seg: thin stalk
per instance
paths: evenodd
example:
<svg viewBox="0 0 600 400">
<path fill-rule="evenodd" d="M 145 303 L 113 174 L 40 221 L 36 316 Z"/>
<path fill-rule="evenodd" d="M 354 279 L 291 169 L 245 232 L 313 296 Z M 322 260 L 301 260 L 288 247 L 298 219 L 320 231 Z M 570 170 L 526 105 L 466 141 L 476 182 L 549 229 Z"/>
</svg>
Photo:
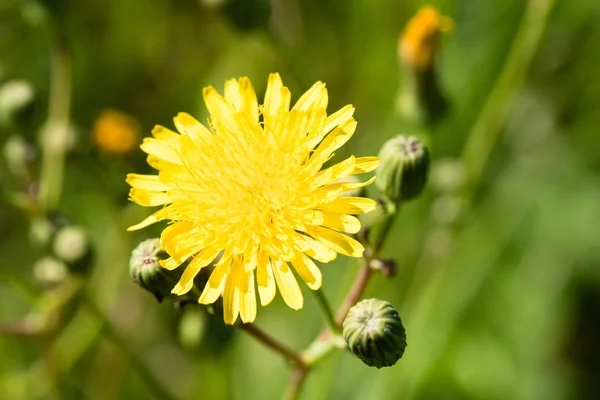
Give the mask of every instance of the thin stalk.
<svg viewBox="0 0 600 400">
<path fill-rule="evenodd" d="M 67 149 L 71 95 L 71 69 L 70 56 L 66 44 L 62 41 L 57 44 L 52 56 L 52 63 L 49 107 L 48 118 L 40 135 L 40 141 L 42 149 L 42 163 L 39 193 L 39 202 L 43 210 L 51 209 L 57 206 L 59 201 L 62 187 L 65 157 Z"/>
<path fill-rule="evenodd" d="M 118 348 L 120 352 L 128 357 L 134 369 L 145 384 L 147 384 L 150 392 L 156 397 L 163 400 L 174 400 L 175 398 L 164 385 L 140 358 L 140 357 L 131 350 L 131 346 L 115 328 L 107 317 L 92 299 L 86 294 L 84 299 L 86 308 L 94 313 L 98 319 L 102 320 L 103 324 L 103 331 L 108 339 Z"/>
<path fill-rule="evenodd" d="M 283 399 L 290 400 L 298 400 L 301 390 L 306 379 L 308 373 L 308 369 L 304 368 L 296 368 L 293 372 L 291 381 L 285 394 Z"/>
<path fill-rule="evenodd" d="M 312 291 L 322 312 L 326 322 L 332 334 L 340 334 L 340 324 L 336 320 L 329 302 L 321 289 L 314 291 Z"/>
<path fill-rule="evenodd" d="M 372 270 L 370 266 L 370 260 L 365 258 L 362 261 L 359 273 L 358 274 L 353 285 L 338 310 L 336 314 L 335 320 L 337 324 L 341 325 L 352 306 L 360 299 L 366 288 L 372 274 Z"/>
<path fill-rule="evenodd" d="M 388 211 L 384 214 L 382 222 L 376 237 L 375 243 L 373 243 L 372 248 L 372 256 L 369 258 L 376 258 L 383 247 L 391 229 L 395 221 L 399 211 L 400 206 L 396 206 L 392 212 Z"/>
<path fill-rule="evenodd" d="M 241 324 L 240 328 L 244 331 L 263 344 L 282 356 L 297 367 L 304 368 L 304 362 L 301 358 L 298 353 L 290 349 L 260 329 L 256 325 L 249 323 L 251 324 Z"/>
<path fill-rule="evenodd" d="M 513 100 L 524 82 L 527 72 L 541 40 L 548 22 L 549 15 L 556 0 L 530 0 L 525 10 L 523 18 L 504 66 L 480 114 L 469 135 L 462 154 L 462 159 L 469 174 L 469 188 L 473 189 L 477 186 L 495 144 L 499 137 L 507 115 L 512 108 Z"/>
</svg>

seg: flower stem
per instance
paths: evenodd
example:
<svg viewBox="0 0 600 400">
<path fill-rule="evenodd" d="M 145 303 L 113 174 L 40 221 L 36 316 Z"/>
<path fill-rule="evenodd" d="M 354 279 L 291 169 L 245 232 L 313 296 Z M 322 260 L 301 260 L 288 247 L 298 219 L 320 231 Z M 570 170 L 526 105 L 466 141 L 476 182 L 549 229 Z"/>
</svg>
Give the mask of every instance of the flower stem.
<svg viewBox="0 0 600 400">
<path fill-rule="evenodd" d="M 364 292 L 372 274 L 372 270 L 370 266 L 370 259 L 364 258 L 358 275 L 357 276 L 354 283 L 336 314 L 336 322 L 341 325 L 350 309 L 360 298 Z"/>
<path fill-rule="evenodd" d="M 39 203 L 44 210 L 54 209 L 59 203 L 62 186 L 64 164 L 68 143 L 68 136 L 71 93 L 71 70 L 70 57 L 67 46 L 63 39 L 58 42 L 54 51 L 52 61 L 52 66 L 49 109 L 47 121 L 40 135 L 40 141 L 42 149 L 42 163 L 39 192 Z"/>
<path fill-rule="evenodd" d="M 321 289 L 314 291 L 312 291 L 323 314 L 325 318 L 327 324 L 332 334 L 340 334 L 340 324 L 336 320 L 329 302 Z"/>
<path fill-rule="evenodd" d="M 263 344 L 281 355 L 296 367 L 305 368 L 305 364 L 299 354 L 281 343 L 257 327 L 255 324 L 250 323 L 248 324 L 241 324 L 240 328 L 247 333 Z"/>
<path fill-rule="evenodd" d="M 284 396 L 284 399 L 289 400 L 298 400 L 300 392 L 303 386 L 303 384 L 307 376 L 308 372 L 308 368 L 296 368 L 293 372 L 292 379 Z"/>
<path fill-rule="evenodd" d="M 297 400 L 309 371 L 335 350 L 346 348 L 346 344 L 341 334 L 341 325 L 350 309 L 362 296 L 372 275 L 371 262 L 376 259 L 395 220 L 398 209 L 386 214 L 376 239 L 370 250 L 366 251 L 362 259 L 360 270 L 353 284 L 346 297 L 337 311 L 335 317 L 327 300 L 321 290 L 314 291 L 314 295 L 325 316 L 329 330 L 325 330 L 304 350 L 299 358 L 301 363 L 296 366 L 284 398 L 288 400 Z"/>
<path fill-rule="evenodd" d="M 156 398 L 164 400 L 171 400 L 176 399 L 156 376 L 154 372 L 150 370 L 146 364 L 136 353 L 131 350 L 132 346 L 128 342 L 117 330 L 112 324 L 107 316 L 90 296 L 86 294 L 84 298 L 85 306 L 90 311 L 103 322 L 103 332 L 106 336 L 119 350 L 123 354 L 127 356 L 132 364 L 133 368 L 137 373 L 144 383 L 148 385 L 148 388 Z"/>
<path fill-rule="evenodd" d="M 370 259 L 376 258 L 383 247 L 391 229 L 395 221 L 399 211 L 401 205 L 397 205 L 392 211 L 386 211 L 381 222 L 378 234 L 376 235 L 375 242 L 372 246 L 372 254 Z"/>
</svg>

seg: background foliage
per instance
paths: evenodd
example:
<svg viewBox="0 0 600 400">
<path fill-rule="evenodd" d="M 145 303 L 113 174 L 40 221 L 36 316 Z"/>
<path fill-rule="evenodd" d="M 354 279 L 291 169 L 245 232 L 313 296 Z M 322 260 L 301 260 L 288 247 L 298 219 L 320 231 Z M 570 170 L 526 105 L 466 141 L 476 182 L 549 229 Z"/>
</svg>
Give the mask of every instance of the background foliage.
<svg viewBox="0 0 600 400">
<path fill-rule="evenodd" d="M 94 399 L 163 397 L 159 385 L 176 398 L 279 398 L 288 381 L 288 372 L 280 358 L 215 317 L 162 304 L 132 284 L 126 269 L 131 249 L 141 240 L 158 234 L 158 228 L 127 234 L 126 227 L 141 220 L 149 211 L 127 202 L 126 172 L 150 172 L 141 150 L 115 155 L 98 148 L 92 138 L 93 125 L 104 109 L 116 109 L 135 117 L 145 136 L 154 124 L 171 125 L 171 118 L 182 110 L 206 119 L 200 90 L 209 83 L 220 89 L 226 78 L 248 75 L 262 96 L 269 72 L 278 71 L 296 97 L 318 79 L 328 83 L 331 111 L 351 102 L 357 108 L 358 132 L 344 151 L 358 155 L 374 155 L 387 137 L 416 130 L 396 112 L 396 98 L 403 85 L 396 54 L 398 35 L 422 3 L 418 1 L 272 0 L 0 0 L 0 84 L 17 79 L 31 83 L 36 96 L 19 120 L 1 125 L 0 142 L 5 147 L 0 164 L 0 324 L 0 397 L 8 399 L 84 398 Z M 334 354 L 309 377 L 304 399 L 599 399 L 600 347 L 600 240 L 600 151 L 600 81 L 595 79 L 600 67 L 600 3 L 596 0 L 511 0 L 483 1 L 449 0 L 431 2 L 455 21 L 455 29 L 442 37 L 436 72 L 450 105 L 449 114 L 431 131 L 432 174 L 426 194 L 404 208 L 383 253 L 398 260 L 398 275 L 392 279 L 377 275 L 366 292 L 395 304 L 407 328 L 408 348 L 398 365 L 382 370 L 368 368 L 350 354 Z M 52 68 L 58 50 L 67 52 L 71 68 L 70 133 L 60 200 L 55 207 L 41 207 L 34 202 L 43 151 L 39 138 L 56 102 L 64 101 L 65 92 L 51 98 Z M 90 267 L 77 270 L 85 288 L 63 305 L 69 289 L 49 290 L 33 266 L 53 251 L 47 232 L 64 223 L 84 227 L 92 250 Z M 297 348 L 306 346 L 322 326 L 322 318 L 308 295 L 304 309 L 294 313 L 279 299 L 260 313 L 256 323 Z M 355 262 L 341 258 L 323 268 L 325 294 L 337 304 L 357 272 Z M 27 141 L 27 174 L 15 173 L 6 143 L 17 134 Z"/>
</svg>

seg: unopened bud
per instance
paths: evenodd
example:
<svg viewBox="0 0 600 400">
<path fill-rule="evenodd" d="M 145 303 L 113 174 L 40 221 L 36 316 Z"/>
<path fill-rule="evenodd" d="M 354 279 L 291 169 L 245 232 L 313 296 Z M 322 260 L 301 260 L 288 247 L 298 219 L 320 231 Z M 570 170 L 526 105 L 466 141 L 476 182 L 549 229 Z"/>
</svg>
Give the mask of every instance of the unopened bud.
<svg viewBox="0 0 600 400">
<path fill-rule="evenodd" d="M 427 147 L 417 138 L 399 135 L 384 143 L 379 154 L 380 164 L 378 170 L 377 185 L 382 195 L 382 199 L 387 208 L 393 208 L 403 202 L 414 198 L 420 194 L 426 183 L 429 164 L 429 155 Z"/>
<path fill-rule="evenodd" d="M 35 156 L 35 148 L 20 135 L 11 135 L 6 141 L 3 148 L 3 154 L 9 169 L 13 174 L 20 174 L 26 171 L 28 163 L 32 161 Z"/>
<path fill-rule="evenodd" d="M 56 255 L 67 263 L 72 263 L 81 259 L 85 256 L 88 249 L 88 242 L 86 234 L 82 228 L 73 226 L 68 226 L 59 230 L 54 238 L 53 249 Z"/>
<path fill-rule="evenodd" d="M 365 299 L 351 308 L 343 323 L 343 336 L 351 351 L 367 365 L 380 368 L 394 365 L 403 355 L 407 344 L 405 331 L 398 313 L 389 302 L 377 299 Z"/>
<path fill-rule="evenodd" d="M 35 262 L 33 269 L 35 279 L 46 286 L 53 286 L 62 282 L 68 277 L 68 269 L 64 262 L 55 258 L 47 256 L 49 257 L 44 257 Z"/>
<path fill-rule="evenodd" d="M 31 112 L 34 106 L 35 94 L 33 87 L 30 83 L 20 80 L 14 80 L 4 83 L 0 88 L 0 124 L 5 125 L 14 125 L 24 121 Z"/>
<path fill-rule="evenodd" d="M 418 12 L 407 24 L 405 29 L 400 36 L 398 49 L 400 60 L 405 64 L 412 68 L 420 70 L 425 70 L 431 68 L 434 62 L 437 48 L 438 36 L 440 32 L 448 32 L 453 28 L 454 24 L 453 20 L 447 16 L 442 16 L 436 8 L 432 6 L 424 6 Z"/>
<path fill-rule="evenodd" d="M 165 269 L 160 266 L 159 261 L 168 258 L 168 254 L 160 247 L 160 239 L 156 238 L 146 240 L 142 242 L 133 250 L 130 261 L 129 268 L 130 275 L 137 284 L 154 295 L 159 302 L 171 295 L 171 291 L 180 277 L 182 268 L 171 271 Z"/>
</svg>

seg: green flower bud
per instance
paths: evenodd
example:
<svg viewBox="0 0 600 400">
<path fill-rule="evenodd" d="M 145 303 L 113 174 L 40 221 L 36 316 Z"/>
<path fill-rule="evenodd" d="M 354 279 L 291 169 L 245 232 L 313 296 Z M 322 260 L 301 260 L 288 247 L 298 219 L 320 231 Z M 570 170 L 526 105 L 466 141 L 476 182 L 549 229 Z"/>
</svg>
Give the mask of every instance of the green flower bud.
<svg viewBox="0 0 600 400">
<path fill-rule="evenodd" d="M 380 368 L 394 365 L 403 355 L 407 344 L 405 331 L 398 313 L 389 302 L 376 299 L 365 299 L 351 308 L 343 323 L 343 336 L 351 351 L 367 365 Z"/>
<path fill-rule="evenodd" d="M 50 287 L 55 286 L 65 281 L 69 274 L 68 269 L 64 262 L 55 258 L 47 256 L 36 261 L 33 268 L 34 276 L 36 280 L 45 286 Z"/>
<path fill-rule="evenodd" d="M 0 124 L 6 126 L 10 126 L 24 121 L 32 114 L 35 97 L 35 93 L 32 85 L 26 81 L 16 80 L 5 82 L 0 88 Z"/>
<path fill-rule="evenodd" d="M 16 175 L 25 173 L 27 169 L 27 165 L 35 158 L 35 148 L 21 136 L 16 134 L 10 136 L 6 141 L 3 148 L 3 154 L 9 170 Z"/>
<path fill-rule="evenodd" d="M 58 228 L 54 237 L 52 244 L 52 249 L 55 255 L 66 263 L 70 271 L 82 274 L 88 273 L 93 263 L 93 253 L 86 233 L 84 229 L 80 227 L 68 225 Z"/>
<path fill-rule="evenodd" d="M 166 297 L 171 296 L 171 291 L 179 279 L 181 274 L 181 268 L 171 271 L 165 269 L 160 266 L 159 261 L 168 258 L 168 254 L 160 247 L 160 239 L 156 238 L 146 240 L 142 242 L 133 250 L 130 261 L 129 268 L 130 275 L 136 283 L 146 290 L 152 293 L 160 303 Z"/>
<path fill-rule="evenodd" d="M 86 254 L 88 250 L 88 242 L 86 234 L 82 228 L 73 226 L 68 226 L 59 230 L 54 238 L 53 247 L 54 253 L 61 259 L 68 263 L 73 263 L 83 258 Z"/>
<path fill-rule="evenodd" d="M 378 170 L 376 183 L 382 195 L 382 199 L 387 206 L 393 208 L 403 201 L 407 201 L 414 198 L 420 194 L 426 183 L 429 164 L 429 155 L 427 147 L 417 138 L 399 135 L 383 144 L 379 154 L 380 164 Z"/>
</svg>

